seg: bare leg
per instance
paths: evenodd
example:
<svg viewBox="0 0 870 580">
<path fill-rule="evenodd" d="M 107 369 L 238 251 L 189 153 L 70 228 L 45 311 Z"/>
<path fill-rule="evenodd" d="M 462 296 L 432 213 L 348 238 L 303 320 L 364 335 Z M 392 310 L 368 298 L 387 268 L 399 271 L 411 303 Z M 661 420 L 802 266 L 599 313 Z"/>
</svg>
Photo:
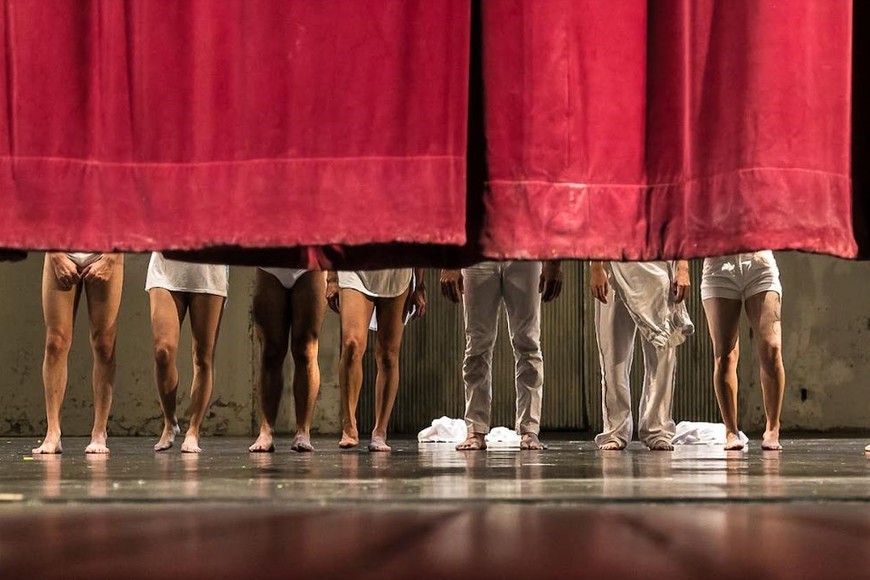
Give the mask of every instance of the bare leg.
<svg viewBox="0 0 870 580">
<path fill-rule="evenodd" d="M 456 445 L 456 450 L 463 451 L 479 451 L 486 450 L 487 446 L 485 440 L 485 434 L 481 433 L 469 432 L 465 441 Z"/>
<path fill-rule="evenodd" d="M 362 359 L 366 349 L 368 328 L 374 306 L 372 301 L 356 290 L 342 289 L 340 297 L 341 313 L 342 344 L 339 367 L 339 380 L 341 396 L 342 436 L 338 446 L 342 448 L 350 448 L 359 444 L 359 437 L 356 420 L 356 412 L 363 379 Z"/>
<path fill-rule="evenodd" d="M 289 294 L 274 275 L 257 269 L 255 293 L 253 300 L 253 317 L 260 348 L 260 370 L 258 382 L 261 418 L 259 436 L 249 448 L 250 453 L 269 453 L 274 451 L 274 434 L 284 380 L 283 366 L 289 346 L 288 337 L 290 322 Z"/>
<path fill-rule="evenodd" d="M 388 425 L 396 398 L 399 382 L 399 354 L 404 327 L 403 321 L 404 307 L 408 290 L 396 298 L 377 298 L 377 314 L 378 328 L 376 338 L 376 356 L 377 370 L 375 400 L 375 423 L 368 450 L 375 452 L 388 452 L 392 450 L 386 443 Z"/>
<path fill-rule="evenodd" d="M 180 431 L 177 420 L 177 394 L 178 386 L 177 353 L 181 324 L 185 317 L 187 308 L 186 295 L 182 293 L 174 293 L 162 288 L 154 288 L 149 291 L 151 321 L 157 390 L 164 419 L 163 430 L 159 440 L 154 446 L 155 451 L 163 451 L 171 448 L 177 435 Z"/>
<path fill-rule="evenodd" d="M 738 391 L 737 374 L 737 367 L 739 355 L 739 325 L 741 301 L 719 298 L 710 298 L 703 302 L 714 352 L 714 387 L 717 400 L 726 430 L 725 450 L 741 450 L 744 444 L 740 441 L 737 420 L 737 395 Z"/>
<path fill-rule="evenodd" d="M 323 322 L 326 307 L 325 296 L 325 272 L 309 272 L 298 280 L 292 291 L 292 318 L 290 348 L 294 363 L 293 389 L 296 419 L 296 434 L 291 449 L 298 452 L 310 452 L 314 450 L 310 440 L 310 429 L 320 385 L 320 370 L 318 362 L 319 333 Z"/>
<path fill-rule="evenodd" d="M 112 402 L 116 366 L 115 353 L 117 322 L 123 283 L 123 255 L 113 265 L 108 281 L 84 281 L 90 325 L 90 338 L 94 364 L 93 370 L 94 418 L 90 444 L 85 448 L 85 453 L 108 453 L 107 440 L 107 424 Z"/>
<path fill-rule="evenodd" d="M 42 279 L 42 300 L 46 333 L 43 374 L 47 422 L 47 433 L 40 446 L 31 451 L 35 454 L 53 454 L 62 452 L 60 415 L 68 379 L 68 356 L 71 344 L 75 314 L 82 287 L 82 283 L 69 290 L 61 290 L 48 256 L 46 254 Z"/>
<path fill-rule="evenodd" d="M 762 449 L 766 450 L 781 451 L 782 447 L 779 441 L 780 419 L 786 381 L 781 349 L 781 302 L 779 294 L 775 292 L 765 292 L 747 298 L 745 306 L 747 315 L 756 337 L 756 354 L 759 361 L 760 375 L 766 420 L 766 428 L 762 442 Z"/>
<path fill-rule="evenodd" d="M 180 450 L 185 453 L 199 453 L 203 450 L 199 446 L 201 427 L 213 392 L 214 374 L 214 358 L 225 301 L 225 297 L 204 293 L 192 293 L 189 297 L 189 307 L 193 356 L 193 379 L 191 389 L 190 419 L 184 442 Z"/>
</svg>

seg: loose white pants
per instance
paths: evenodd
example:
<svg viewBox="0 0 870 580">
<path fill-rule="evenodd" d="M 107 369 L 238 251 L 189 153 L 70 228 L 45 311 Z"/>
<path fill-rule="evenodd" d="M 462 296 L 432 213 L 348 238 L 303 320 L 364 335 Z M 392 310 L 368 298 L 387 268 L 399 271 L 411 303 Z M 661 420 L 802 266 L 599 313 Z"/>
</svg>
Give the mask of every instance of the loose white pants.
<svg viewBox="0 0 870 580">
<path fill-rule="evenodd" d="M 602 376 L 602 403 L 604 430 L 595 439 L 596 444 L 615 443 L 625 446 L 631 441 L 633 433 L 633 422 L 631 410 L 630 375 L 637 327 L 625 304 L 615 291 L 611 282 L 606 304 L 595 301 L 595 324 Z M 676 351 L 673 345 L 658 349 L 641 335 L 644 360 L 644 375 L 643 388 L 639 406 L 638 430 L 640 439 L 648 446 L 659 440 L 670 442 L 675 432 L 675 424 L 672 417 L 672 402 L 676 364 Z"/>
<path fill-rule="evenodd" d="M 464 312 L 466 339 L 466 347 L 463 369 L 466 403 L 465 421 L 469 432 L 488 433 L 490 427 L 492 392 L 492 357 L 497 336 L 499 312 L 502 304 L 505 308 L 515 363 L 516 412 L 516 428 L 519 433 L 539 433 L 540 427 L 543 375 L 543 359 L 540 344 L 540 295 L 538 289 L 542 266 L 541 262 L 508 261 L 504 262 L 484 262 L 463 270 L 464 286 Z"/>
</svg>

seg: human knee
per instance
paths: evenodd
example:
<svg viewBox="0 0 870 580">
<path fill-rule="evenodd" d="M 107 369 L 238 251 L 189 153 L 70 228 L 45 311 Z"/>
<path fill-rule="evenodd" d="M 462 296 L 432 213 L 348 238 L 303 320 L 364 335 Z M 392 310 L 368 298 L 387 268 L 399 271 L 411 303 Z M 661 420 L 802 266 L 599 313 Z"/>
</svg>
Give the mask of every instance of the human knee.
<svg viewBox="0 0 870 580">
<path fill-rule="evenodd" d="M 530 334 L 526 334 L 518 332 L 512 337 L 512 346 L 516 355 L 526 358 L 541 357 L 541 349 L 539 337 Z"/>
<path fill-rule="evenodd" d="M 213 367 L 214 357 L 214 348 L 210 346 L 200 345 L 195 345 L 193 348 L 193 363 L 195 368 L 200 371 L 209 370 Z"/>
<path fill-rule="evenodd" d="M 305 337 L 294 338 L 291 342 L 290 349 L 295 366 L 307 366 L 316 362 L 318 353 L 318 340 L 316 336 L 303 336 Z"/>
<path fill-rule="evenodd" d="M 515 348 L 514 353 L 518 362 L 539 362 L 543 360 L 542 351 L 536 344 L 527 348 Z"/>
<path fill-rule="evenodd" d="M 279 341 L 263 340 L 261 344 L 263 361 L 264 365 L 268 367 L 279 367 L 283 365 L 287 352 L 287 343 Z"/>
<path fill-rule="evenodd" d="M 95 360 L 104 363 L 110 363 L 114 361 L 115 351 L 115 337 L 114 333 L 100 333 L 92 336 L 91 343 Z"/>
<path fill-rule="evenodd" d="M 385 346 L 380 346 L 377 348 L 376 357 L 378 367 L 382 369 L 393 369 L 398 366 L 400 346 L 398 345 L 389 345 Z"/>
<path fill-rule="evenodd" d="M 155 363 L 160 367 L 169 367 L 174 365 L 178 346 L 167 340 L 157 340 L 154 345 L 154 353 Z"/>
<path fill-rule="evenodd" d="M 365 342 L 359 337 L 350 335 L 352 336 L 347 336 L 342 339 L 342 359 L 348 362 L 355 363 L 361 363 L 365 350 Z"/>
<path fill-rule="evenodd" d="M 759 363 L 767 373 L 772 374 L 782 365 L 782 351 L 780 342 L 777 338 L 761 339 L 758 347 L 759 357 Z"/>
<path fill-rule="evenodd" d="M 717 354 L 713 356 L 717 367 L 721 372 L 730 372 L 736 370 L 738 362 L 739 354 L 736 349 L 727 353 Z"/>
<path fill-rule="evenodd" d="M 71 345 L 71 336 L 67 333 L 55 330 L 48 330 L 46 337 L 46 342 L 45 346 L 46 356 L 50 358 L 57 358 L 66 356 L 70 349 Z"/>
</svg>

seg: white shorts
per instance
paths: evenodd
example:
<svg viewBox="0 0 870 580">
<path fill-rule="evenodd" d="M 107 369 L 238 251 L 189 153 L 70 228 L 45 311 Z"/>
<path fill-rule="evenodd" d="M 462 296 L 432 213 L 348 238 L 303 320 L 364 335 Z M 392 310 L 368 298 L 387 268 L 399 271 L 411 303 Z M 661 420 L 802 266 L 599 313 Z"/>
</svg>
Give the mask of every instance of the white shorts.
<svg viewBox="0 0 870 580">
<path fill-rule="evenodd" d="M 722 298 L 742 301 L 752 296 L 765 292 L 775 292 L 781 296 L 782 292 L 779 271 L 772 250 L 749 253 L 745 253 L 704 259 L 701 287 L 701 299 Z"/>
<path fill-rule="evenodd" d="M 170 291 L 207 294 L 226 297 L 228 289 L 228 266 L 191 263 L 166 259 L 160 252 L 153 252 L 149 264 L 146 279 L 146 291 L 155 288 L 162 288 Z"/>
<path fill-rule="evenodd" d="M 399 296 L 405 292 L 412 283 L 413 269 L 409 268 L 392 269 L 365 271 L 338 271 L 338 284 L 340 288 L 356 290 L 372 298 L 391 298 Z"/>
<path fill-rule="evenodd" d="M 269 268 L 261 267 L 260 269 L 270 274 L 276 278 L 286 290 L 291 290 L 302 276 L 310 270 L 304 269 L 278 268 Z"/>
<path fill-rule="evenodd" d="M 66 253 L 67 257 L 74 262 L 79 269 L 84 268 L 98 260 L 104 254 L 100 253 L 73 252 L 71 253 Z"/>
</svg>

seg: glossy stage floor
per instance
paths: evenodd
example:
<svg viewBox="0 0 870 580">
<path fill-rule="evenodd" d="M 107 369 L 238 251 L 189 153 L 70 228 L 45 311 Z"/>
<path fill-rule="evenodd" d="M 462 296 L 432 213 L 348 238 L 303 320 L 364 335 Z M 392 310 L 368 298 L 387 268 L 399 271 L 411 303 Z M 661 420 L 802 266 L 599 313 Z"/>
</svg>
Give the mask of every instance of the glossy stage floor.
<svg viewBox="0 0 870 580">
<path fill-rule="evenodd" d="M 745 452 L 725 452 L 713 447 L 680 447 L 674 452 L 650 452 L 635 443 L 625 452 L 598 452 L 591 442 L 549 437 L 549 451 L 533 452 L 497 447 L 485 452 L 458 453 L 451 445 L 395 440 L 392 455 L 338 450 L 335 438 L 315 439 L 315 454 L 293 454 L 283 438 L 275 454 L 247 454 L 247 438 L 209 438 L 202 455 L 154 454 L 147 439 L 111 439 L 112 455 L 84 457 L 85 439 L 66 438 L 64 456 L 31 457 L 32 439 L 0 439 L 0 572 L 3 578 L 32 577 L 269 578 L 273 577 L 352 578 L 438 577 L 501 578 L 599 577 L 616 578 L 870 578 L 870 456 L 863 453 L 864 439 L 786 439 L 784 453 L 762 452 L 757 444 Z"/>
</svg>

